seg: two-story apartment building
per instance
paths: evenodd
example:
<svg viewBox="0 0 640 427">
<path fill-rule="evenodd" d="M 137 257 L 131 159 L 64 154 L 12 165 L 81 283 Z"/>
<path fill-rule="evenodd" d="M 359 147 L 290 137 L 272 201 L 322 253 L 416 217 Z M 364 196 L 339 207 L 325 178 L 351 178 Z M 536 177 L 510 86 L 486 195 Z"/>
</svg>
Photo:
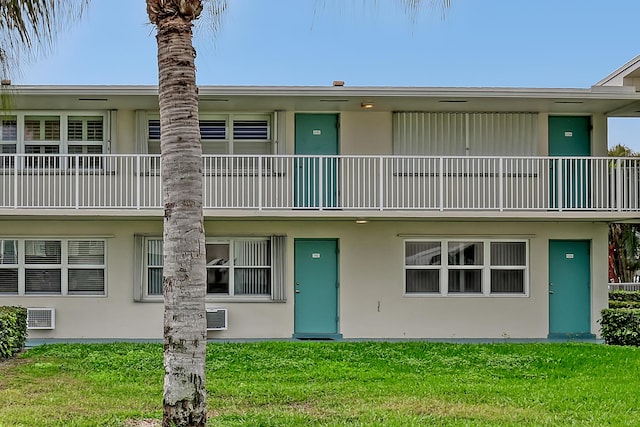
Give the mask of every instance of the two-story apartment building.
<svg viewBox="0 0 640 427">
<path fill-rule="evenodd" d="M 640 115 L 638 58 L 589 89 L 358 87 L 200 87 L 200 125 L 203 149 L 208 304 L 212 338 L 536 338 L 598 335 L 599 312 L 607 303 L 607 223 L 636 220 L 640 211 L 640 160 L 607 158 L 607 117 Z M 162 337 L 162 215 L 157 88 L 136 86 L 15 86 L 12 109 L 2 113 L 0 141 L 0 304 L 28 306 L 31 340 L 75 339 L 154 339 Z"/>
</svg>

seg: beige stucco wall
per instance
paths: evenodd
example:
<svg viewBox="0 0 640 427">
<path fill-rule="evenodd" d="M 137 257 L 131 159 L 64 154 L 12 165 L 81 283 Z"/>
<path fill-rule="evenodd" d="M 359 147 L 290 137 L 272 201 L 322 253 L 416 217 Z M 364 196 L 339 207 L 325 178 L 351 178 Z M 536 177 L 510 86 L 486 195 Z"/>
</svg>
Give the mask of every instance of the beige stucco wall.
<svg viewBox="0 0 640 427">
<path fill-rule="evenodd" d="M 393 153 L 392 142 L 393 138 L 392 112 L 364 111 L 352 112 L 347 111 L 338 113 L 340 122 L 339 143 L 340 155 L 388 155 Z M 136 151 L 135 137 L 136 133 L 136 121 L 135 110 L 117 110 L 116 115 L 116 132 L 110 152 L 121 154 L 132 153 Z M 279 113 L 278 131 L 282 134 L 277 139 L 279 144 L 277 148 L 277 154 L 295 154 L 295 111 L 284 111 Z M 607 117 L 602 114 L 593 114 L 592 119 L 592 156 L 607 156 Z M 538 118 L 538 136 L 536 154 L 542 156 L 548 155 L 548 113 L 540 112 Z M 334 114 L 325 112 L 320 114 Z"/>
<path fill-rule="evenodd" d="M 136 143 L 135 138 L 136 132 L 135 111 L 131 110 L 119 110 L 115 113 L 116 127 L 116 133 L 114 136 L 111 148 L 111 153 L 116 154 L 136 153 Z"/>
<path fill-rule="evenodd" d="M 360 225 L 352 221 L 219 221 L 206 222 L 207 236 L 233 236 L 287 234 L 287 267 L 288 299 L 286 303 L 262 302 L 258 303 L 220 302 L 209 304 L 229 308 L 229 330 L 209 333 L 210 338 L 289 338 L 293 332 L 293 254 L 295 238 L 337 238 L 340 246 L 339 269 L 339 300 L 340 332 L 348 338 L 545 338 L 548 332 L 548 239 L 592 239 L 592 285 L 591 332 L 597 334 L 599 313 L 607 301 L 607 226 L 599 223 L 525 223 L 417 221 L 413 222 L 375 221 Z M 134 233 L 161 234 L 161 220 L 88 220 L 56 221 L 3 221 L 1 234 L 5 237 L 36 237 L 105 236 L 107 240 L 107 297 L 66 297 L 46 296 L 0 297 L 0 304 L 56 308 L 56 329 L 51 331 L 31 331 L 29 338 L 160 338 L 162 333 L 162 303 L 133 301 L 133 258 Z M 528 296 L 510 297 L 480 297 L 462 296 L 440 297 L 406 297 L 403 293 L 403 236 L 501 238 L 515 237 L 528 239 L 530 243 L 530 287 Z"/>
</svg>

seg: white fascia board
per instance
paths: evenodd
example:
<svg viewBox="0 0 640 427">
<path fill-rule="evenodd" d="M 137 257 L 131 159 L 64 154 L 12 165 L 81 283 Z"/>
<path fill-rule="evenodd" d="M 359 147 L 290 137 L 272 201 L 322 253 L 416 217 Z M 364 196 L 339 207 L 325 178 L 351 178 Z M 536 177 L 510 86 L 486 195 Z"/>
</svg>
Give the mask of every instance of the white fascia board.
<svg viewBox="0 0 640 427">
<path fill-rule="evenodd" d="M 639 99 L 638 95 L 632 87 L 601 86 L 589 88 L 517 88 L 495 87 L 393 87 L 389 86 L 373 87 L 335 87 L 313 86 L 199 86 L 199 95 L 201 99 L 208 97 L 235 96 L 239 97 L 250 96 L 273 97 L 315 97 L 340 98 L 383 97 L 476 98 L 522 98 L 553 99 L 557 98 L 578 99 Z M 38 95 L 53 96 L 57 95 L 78 96 L 158 96 L 158 86 L 111 85 L 77 86 L 70 85 L 60 86 L 34 86 L 10 86 L 7 91 L 16 95 Z"/>
<path fill-rule="evenodd" d="M 232 86 L 205 86 L 200 88 L 199 98 L 232 96 L 299 97 L 353 98 L 372 97 L 406 97 L 455 98 L 521 98 L 554 99 L 558 98 L 579 99 L 639 99 L 638 95 L 633 88 L 622 87 L 576 88 L 491 88 L 449 87 L 319 87 L 294 87 Z"/>
<path fill-rule="evenodd" d="M 634 58 L 595 84 L 594 86 L 605 86 L 614 80 L 620 78 L 622 78 L 640 68 L 640 54 Z"/>
<path fill-rule="evenodd" d="M 24 85 L 12 85 L 7 88 L 8 92 L 17 95 L 65 95 L 69 96 L 96 95 L 112 96 L 117 95 L 136 95 L 157 96 L 158 92 L 157 86 L 112 85 Z"/>
</svg>

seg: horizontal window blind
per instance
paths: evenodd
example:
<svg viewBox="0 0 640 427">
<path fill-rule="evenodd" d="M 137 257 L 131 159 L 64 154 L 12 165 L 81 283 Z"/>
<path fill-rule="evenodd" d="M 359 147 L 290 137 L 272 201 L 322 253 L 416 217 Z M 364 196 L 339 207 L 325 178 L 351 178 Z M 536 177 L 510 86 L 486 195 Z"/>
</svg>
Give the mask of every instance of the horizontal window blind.
<svg viewBox="0 0 640 427">
<path fill-rule="evenodd" d="M 61 264 L 61 242 L 52 240 L 27 240 L 25 243 L 25 264 Z"/>
<path fill-rule="evenodd" d="M 251 296 L 269 296 L 272 300 L 285 301 L 285 259 L 283 259 L 285 251 L 285 239 L 282 235 L 269 238 L 236 239 L 232 238 L 227 241 L 213 242 L 206 242 L 207 293 L 211 295 L 222 295 L 234 297 Z M 147 296 L 157 296 L 162 295 L 162 240 L 155 238 L 147 238 L 145 247 L 146 291 Z"/>
<path fill-rule="evenodd" d="M 405 244 L 405 293 L 410 294 L 437 294 L 448 295 L 475 294 L 482 295 L 505 294 L 527 294 L 528 246 L 526 241 L 482 240 L 478 241 L 440 240 L 425 241 L 407 240 Z"/>
<path fill-rule="evenodd" d="M 74 269 L 68 269 L 68 292 L 70 295 L 93 294 L 102 294 L 104 291 L 104 284 L 105 280 L 104 273 L 104 268 Z"/>
<path fill-rule="evenodd" d="M 44 269 L 25 269 L 25 293 L 27 294 L 50 293 L 57 294 L 61 293 L 62 276 L 60 268 L 48 268 Z"/>
<path fill-rule="evenodd" d="M 0 268 L 0 294 L 11 293 L 9 294 L 14 294 L 18 293 L 18 268 Z"/>
<path fill-rule="evenodd" d="M 106 244 L 104 240 L 90 239 L 84 240 L 24 239 L 0 239 L 0 293 L 75 295 L 87 294 L 96 295 L 104 295 L 105 291 L 106 259 Z"/>
<path fill-rule="evenodd" d="M 84 264 L 93 265 L 104 265 L 104 252 L 105 250 L 104 241 L 87 241 L 81 240 L 79 241 L 69 241 L 68 248 L 68 263 L 72 265 L 80 265 Z"/>
</svg>

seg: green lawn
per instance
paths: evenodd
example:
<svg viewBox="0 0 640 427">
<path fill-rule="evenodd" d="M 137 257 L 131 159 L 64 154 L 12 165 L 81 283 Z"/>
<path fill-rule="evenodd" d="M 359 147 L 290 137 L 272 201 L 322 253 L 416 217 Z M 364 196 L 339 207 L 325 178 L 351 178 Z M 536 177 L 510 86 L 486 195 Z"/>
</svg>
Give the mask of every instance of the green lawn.
<svg viewBox="0 0 640 427">
<path fill-rule="evenodd" d="M 347 426 L 499 425 L 512 426 L 535 425 L 558 425 L 625 426 L 640 425 L 640 349 L 590 344 L 451 344 L 418 342 L 380 343 L 261 342 L 244 344 L 210 344 L 208 348 L 207 375 L 209 399 L 210 425 L 233 426 Z M 162 370 L 162 346 L 157 344 L 106 344 L 102 345 L 50 345 L 32 349 L 17 359 L 0 362 L 0 426 L 135 426 L 134 420 L 161 418 Z"/>
</svg>

